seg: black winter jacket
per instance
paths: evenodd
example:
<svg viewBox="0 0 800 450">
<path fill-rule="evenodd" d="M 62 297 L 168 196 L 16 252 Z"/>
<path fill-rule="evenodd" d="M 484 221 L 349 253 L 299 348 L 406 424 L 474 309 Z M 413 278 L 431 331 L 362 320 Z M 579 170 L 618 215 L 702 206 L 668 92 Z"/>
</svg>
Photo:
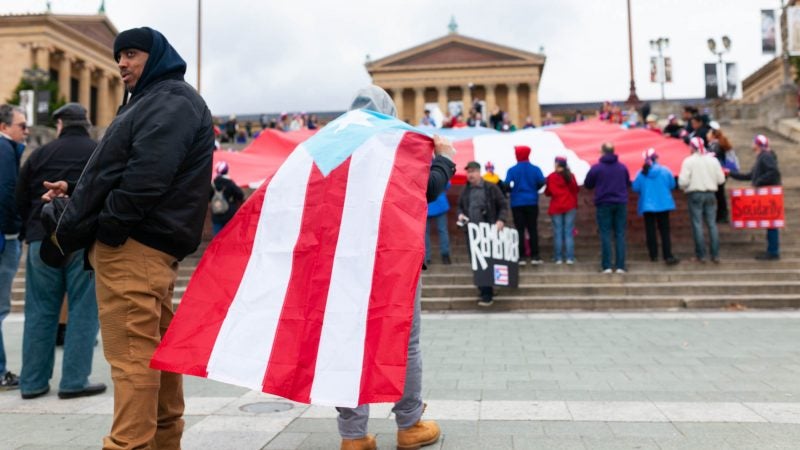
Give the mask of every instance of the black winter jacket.
<svg viewBox="0 0 800 450">
<path fill-rule="evenodd" d="M 66 180 L 76 181 L 79 177 L 96 146 L 97 142 L 91 139 L 85 128 L 78 126 L 64 128 L 57 139 L 32 152 L 20 170 L 16 188 L 16 201 L 18 210 L 23 221 L 23 237 L 27 242 L 43 240 L 47 234 L 44 229 L 40 218 L 42 205 L 41 196 L 47 191 L 43 186 L 43 181 Z"/>
<path fill-rule="evenodd" d="M 781 175 L 778 166 L 777 157 L 773 151 L 760 151 L 757 156 L 756 161 L 750 173 L 731 173 L 730 176 L 735 179 L 745 181 L 750 181 L 754 187 L 781 185 Z"/>
<path fill-rule="evenodd" d="M 16 183 L 18 175 L 21 152 L 21 146 L 17 143 L 0 135 L 0 234 L 16 234 L 20 232 L 21 222 L 17 209 L 14 196 Z"/>
<path fill-rule="evenodd" d="M 196 250 L 200 242 L 208 205 L 208 188 L 211 175 L 214 140 L 211 114 L 199 94 L 183 80 L 186 65 L 161 34 L 154 31 L 154 43 L 142 76 L 132 92 L 131 100 L 123 105 L 90 159 L 71 195 L 71 199 L 59 221 L 55 234 L 63 253 L 89 247 L 95 239 L 109 246 L 121 246 L 128 238 L 181 259 Z"/>
<path fill-rule="evenodd" d="M 508 220 L 507 216 L 508 206 L 506 200 L 502 192 L 498 186 L 483 180 L 481 187 L 475 187 L 467 183 L 460 195 L 458 202 L 458 214 L 463 214 L 469 217 L 470 201 L 470 191 L 473 189 L 484 189 L 487 203 L 487 209 L 484 213 L 483 221 L 493 224 L 499 220 L 507 224 Z M 474 217 L 469 219 L 473 221 Z"/>
</svg>

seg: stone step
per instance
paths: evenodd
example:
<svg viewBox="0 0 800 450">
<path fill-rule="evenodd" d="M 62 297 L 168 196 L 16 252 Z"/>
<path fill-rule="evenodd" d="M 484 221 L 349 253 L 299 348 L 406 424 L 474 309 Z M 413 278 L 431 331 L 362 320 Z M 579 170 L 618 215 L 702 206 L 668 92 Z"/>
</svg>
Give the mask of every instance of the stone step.
<svg viewBox="0 0 800 450">
<path fill-rule="evenodd" d="M 641 283 L 691 283 L 708 281 L 709 279 L 720 280 L 734 280 L 742 282 L 800 281 L 800 270 L 743 270 L 739 271 L 721 270 L 711 273 L 705 271 L 691 270 L 684 267 L 679 270 L 664 270 L 662 266 L 654 264 L 653 270 L 627 273 L 624 277 L 626 282 Z M 619 282 L 616 278 L 594 271 L 589 273 L 584 272 L 535 271 L 523 270 L 520 273 L 520 281 L 524 284 L 561 284 L 586 282 L 590 283 L 611 284 Z M 444 274 L 424 273 L 423 278 L 423 287 L 471 284 L 472 280 L 472 273 Z"/>
<path fill-rule="evenodd" d="M 477 307 L 477 296 L 447 297 L 430 297 L 422 299 L 422 310 L 427 311 L 478 311 L 543 310 L 656 310 L 675 309 L 755 308 L 800 308 L 800 294 L 776 294 L 764 295 L 756 294 L 704 295 L 645 295 L 633 297 L 599 296 L 586 297 L 580 296 L 568 296 L 556 297 L 537 296 L 519 297 L 498 295 L 490 307 Z"/>
<path fill-rule="evenodd" d="M 777 261 L 759 261 L 749 258 L 724 258 L 717 264 L 708 263 L 702 264 L 694 263 L 687 260 L 683 261 L 677 266 L 667 266 L 662 263 L 654 263 L 642 261 L 629 261 L 629 274 L 636 274 L 641 272 L 650 273 L 654 271 L 687 270 L 695 270 L 699 272 L 712 274 L 721 271 L 732 271 L 757 269 L 772 270 L 800 270 L 800 257 L 791 258 L 785 257 Z M 598 272 L 599 264 L 599 258 L 596 254 L 594 258 L 586 259 L 578 259 L 574 265 L 556 265 L 550 262 L 540 265 L 526 265 L 521 270 L 530 272 L 555 273 L 573 273 L 586 274 Z M 471 274 L 471 267 L 465 262 L 455 262 L 451 265 L 442 265 L 435 260 L 423 273 L 426 277 L 429 274 Z"/>
<path fill-rule="evenodd" d="M 644 282 L 627 282 L 625 275 L 607 274 L 609 278 L 617 283 L 550 283 L 520 284 L 517 289 L 496 288 L 497 294 L 519 297 L 578 297 L 613 296 L 619 298 L 658 295 L 689 296 L 694 295 L 770 295 L 785 294 L 800 295 L 800 281 L 749 282 L 745 281 L 720 280 L 697 282 L 691 284 Z M 426 286 L 423 290 L 422 297 L 465 297 L 478 294 L 475 285 L 465 283 L 456 285 L 440 285 Z"/>
</svg>

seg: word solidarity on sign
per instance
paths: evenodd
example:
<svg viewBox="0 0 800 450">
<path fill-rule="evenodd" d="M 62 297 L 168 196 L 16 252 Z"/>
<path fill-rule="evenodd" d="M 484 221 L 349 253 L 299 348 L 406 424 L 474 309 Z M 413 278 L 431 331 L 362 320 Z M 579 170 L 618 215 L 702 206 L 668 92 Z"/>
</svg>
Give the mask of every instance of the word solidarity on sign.
<svg viewBox="0 0 800 450">
<path fill-rule="evenodd" d="M 732 223 L 734 228 L 760 229 L 771 228 L 783 228 L 785 224 L 783 190 L 781 186 L 768 186 L 755 188 L 735 189 L 731 190 Z"/>
<path fill-rule="evenodd" d="M 518 287 L 518 269 L 519 253 L 518 249 L 519 237 L 517 230 L 507 227 L 498 232 L 496 225 L 487 223 L 475 223 L 469 222 L 468 227 L 469 248 L 475 286 L 495 286 Z"/>
</svg>

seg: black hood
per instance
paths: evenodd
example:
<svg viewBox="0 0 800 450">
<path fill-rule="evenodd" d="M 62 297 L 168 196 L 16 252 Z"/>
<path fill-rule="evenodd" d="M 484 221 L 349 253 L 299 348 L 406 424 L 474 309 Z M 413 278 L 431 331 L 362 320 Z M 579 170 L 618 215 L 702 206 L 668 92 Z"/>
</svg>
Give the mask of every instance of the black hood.
<svg viewBox="0 0 800 450">
<path fill-rule="evenodd" d="M 166 77 L 182 79 L 187 67 L 186 63 L 182 58 L 161 33 L 148 27 L 142 27 L 151 32 L 153 38 L 151 50 L 144 68 L 142 75 L 131 92 L 131 98 L 144 90 L 150 85 L 157 81 Z"/>
<path fill-rule="evenodd" d="M 617 162 L 618 160 L 618 155 L 612 153 L 608 153 L 601 156 L 602 157 L 598 160 L 602 163 L 609 164 L 613 164 Z"/>
</svg>

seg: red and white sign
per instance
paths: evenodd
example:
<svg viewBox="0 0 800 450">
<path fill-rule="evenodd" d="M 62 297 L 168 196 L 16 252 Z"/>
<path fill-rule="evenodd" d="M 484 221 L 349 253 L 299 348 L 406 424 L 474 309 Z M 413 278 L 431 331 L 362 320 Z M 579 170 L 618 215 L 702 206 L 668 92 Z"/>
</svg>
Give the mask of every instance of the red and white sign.
<svg viewBox="0 0 800 450">
<path fill-rule="evenodd" d="M 785 227 L 783 190 L 781 186 L 768 186 L 766 187 L 735 189 L 731 189 L 731 202 L 732 222 L 733 228 L 759 229 L 780 228 Z"/>
</svg>

